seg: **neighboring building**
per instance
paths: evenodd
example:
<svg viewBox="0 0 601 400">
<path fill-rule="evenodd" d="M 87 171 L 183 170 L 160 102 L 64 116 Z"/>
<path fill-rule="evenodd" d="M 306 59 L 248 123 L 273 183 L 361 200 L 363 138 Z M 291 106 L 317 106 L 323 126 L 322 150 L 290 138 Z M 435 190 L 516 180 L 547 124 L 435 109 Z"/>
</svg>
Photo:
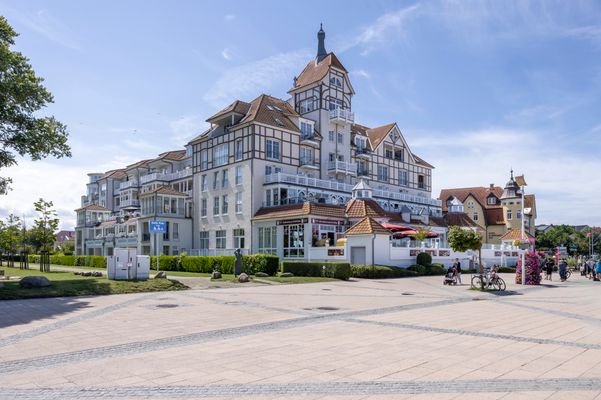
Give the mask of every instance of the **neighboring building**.
<svg viewBox="0 0 601 400">
<path fill-rule="evenodd" d="M 139 254 L 155 254 L 158 247 L 160 253 L 174 255 L 192 248 L 192 175 L 190 150 L 178 150 L 161 153 L 157 158 L 139 161 L 122 169 L 108 171 L 104 174 L 96 173 L 88 174 L 87 194 L 82 196 L 80 209 L 76 210 L 77 220 L 75 231 L 75 254 L 90 255 L 112 255 L 115 247 L 136 248 Z M 155 220 L 166 221 L 166 232 L 155 239 L 150 233 L 149 222 Z"/>
<path fill-rule="evenodd" d="M 237 100 L 207 119 L 211 127 L 186 144 L 187 153 L 168 152 L 152 160 L 144 160 L 120 170 L 91 175 L 87 194 L 77 215 L 85 224 L 90 212 L 103 219 L 97 227 L 78 226 L 78 253 L 83 254 L 110 254 L 115 246 L 125 245 L 135 247 L 142 253 L 155 252 L 149 237 L 148 223 L 150 219 L 168 220 L 166 215 L 154 215 L 149 193 L 165 186 L 171 187 L 169 192 L 157 193 L 184 207 L 184 212 L 168 222 L 181 230 L 191 229 L 190 240 L 178 245 L 166 242 L 158 247 L 166 254 L 176 254 L 184 248 L 191 254 L 232 254 L 237 247 L 245 253 L 254 252 L 275 253 L 284 258 L 303 258 L 307 252 L 298 249 L 312 245 L 315 237 L 332 241 L 350 227 L 349 223 L 371 215 L 352 216 L 352 204 L 367 204 L 386 220 L 402 219 L 427 224 L 430 216 L 442 216 L 441 202 L 431 198 L 433 166 L 413 153 L 396 123 L 370 128 L 356 123 L 351 101 L 355 93 L 347 71 L 335 54 L 325 52 L 325 34 L 321 28 L 318 34 L 318 53 L 293 80 L 287 101 L 263 94 L 248 102 Z M 352 197 L 353 189 L 361 180 L 369 192 L 369 199 L 358 201 Z M 129 239 L 125 242 L 114 239 L 119 234 Z M 363 196 L 363 190 L 356 190 L 356 196 Z M 293 224 L 290 220 L 299 218 L 300 222 Z M 85 209 L 93 203 L 95 210 Z M 104 206 L 106 211 L 95 209 Z"/>
<path fill-rule="evenodd" d="M 75 237 L 75 231 L 65 230 L 60 230 L 55 236 L 54 250 L 55 249 L 64 249 L 65 245 L 69 244 L 74 245 Z"/>
<path fill-rule="evenodd" d="M 443 213 L 464 213 L 476 224 L 481 228 L 484 234 L 484 242 L 490 244 L 502 244 L 503 238 L 509 231 L 516 230 L 521 232 L 522 214 L 522 201 L 520 189 L 513 176 L 512 170 L 510 178 L 504 189 L 493 184 L 488 187 L 478 187 L 447 189 L 442 190 L 439 198 L 442 202 Z M 536 206 L 535 195 L 529 194 L 524 196 L 524 229 L 527 234 L 533 236 L 535 232 Z"/>
</svg>

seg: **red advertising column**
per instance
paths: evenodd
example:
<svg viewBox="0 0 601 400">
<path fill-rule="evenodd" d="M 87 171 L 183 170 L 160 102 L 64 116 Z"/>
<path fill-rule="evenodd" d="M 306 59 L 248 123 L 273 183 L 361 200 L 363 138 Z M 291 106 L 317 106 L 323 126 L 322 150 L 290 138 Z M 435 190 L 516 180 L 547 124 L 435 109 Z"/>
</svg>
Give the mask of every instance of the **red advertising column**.
<svg viewBox="0 0 601 400">
<path fill-rule="evenodd" d="M 557 246 L 555 249 L 555 264 L 558 265 L 559 252 L 559 248 Z"/>
</svg>

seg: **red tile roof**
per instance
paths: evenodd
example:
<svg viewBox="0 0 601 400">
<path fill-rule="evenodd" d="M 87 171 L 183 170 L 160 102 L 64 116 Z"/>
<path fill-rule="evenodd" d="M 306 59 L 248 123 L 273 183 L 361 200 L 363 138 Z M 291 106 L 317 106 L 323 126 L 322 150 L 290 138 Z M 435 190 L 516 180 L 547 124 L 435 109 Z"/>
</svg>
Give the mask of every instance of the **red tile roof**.
<svg viewBox="0 0 601 400">
<path fill-rule="evenodd" d="M 363 199 L 354 198 L 347 203 L 345 207 L 345 212 L 348 216 L 350 218 L 377 217 L 386 217 L 387 213 L 383 209 L 375 200 L 362 198 Z"/>
<path fill-rule="evenodd" d="M 347 71 L 334 53 L 329 53 L 319 63 L 314 59 L 310 61 L 297 78 L 295 82 L 295 85 L 289 92 L 320 81 L 327 75 L 330 67 L 334 67 L 342 71 L 347 72 Z"/>
<path fill-rule="evenodd" d="M 228 113 L 232 113 L 242 115 L 246 115 L 250 107 L 250 104 L 241 100 L 237 100 L 232 103 L 212 116 L 205 121 L 209 122 L 214 121 L 228 114 Z"/>
<path fill-rule="evenodd" d="M 430 222 L 437 226 L 444 227 L 457 226 L 461 227 L 474 228 L 482 228 L 477 224 L 465 213 L 458 213 L 455 212 L 451 213 L 447 213 L 442 217 L 429 217 Z"/>
<path fill-rule="evenodd" d="M 337 218 L 341 219 L 345 217 L 344 212 L 344 206 L 340 205 L 334 205 L 314 203 L 307 201 L 301 204 L 292 204 L 273 207 L 261 207 L 256 213 L 253 219 L 267 219 L 289 217 L 306 216 L 311 215 Z"/>
<path fill-rule="evenodd" d="M 345 232 L 345 236 L 361 235 L 370 234 L 376 234 L 391 235 L 391 232 L 385 228 L 373 219 L 369 217 L 365 217 L 360 221 L 355 224 L 351 227 Z"/>
<path fill-rule="evenodd" d="M 522 233 L 520 229 L 513 229 L 504 234 L 500 239 L 501 241 L 512 240 L 521 240 L 522 238 Z M 530 240 L 534 240 L 536 238 L 530 234 L 526 231 L 524 231 L 524 237 Z"/>
<path fill-rule="evenodd" d="M 179 161 L 186 158 L 186 150 L 177 150 L 175 151 L 170 151 L 164 152 L 160 154 L 159 155 L 158 159 L 164 159 L 174 161 Z"/>
<path fill-rule="evenodd" d="M 482 207 L 486 209 L 491 208 L 496 208 L 500 207 L 500 204 L 490 205 L 487 204 L 487 198 L 490 193 L 492 193 L 498 198 L 500 198 L 503 192 L 503 188 L 496 186 L 492 187 L 492 191 L 490 187 L 474 187 L 464 188 L 446 189 L 442 189 L 439 198 L 442 202 L 442 208 L 443 212 L 449 211 L 448 210 L 446 202 L 449 197 L 456 197 L 460 202 L 464 203 L 467 198 L 470 194 L 479 202 Z"/>
<path fill-rule="evenodd" d="M 272 97 L 268 95 L 263 94 L 250 102 L 250 107 L 247 113 L 240 123 L 257 122 L 272 126 L 277 128 L 300 132 L 298 126 L 289 118 L 294 117 L 300 117 L 289 103 L 283 100 Z"/>
<path fill-rule="evenodd" d="M 486 209 L 484 211 L 486 224 L 487 226 L 494 225 L 505 225 L 503 210 L 500 206 L 496 208 L 492 208 Z"/>
</svg>

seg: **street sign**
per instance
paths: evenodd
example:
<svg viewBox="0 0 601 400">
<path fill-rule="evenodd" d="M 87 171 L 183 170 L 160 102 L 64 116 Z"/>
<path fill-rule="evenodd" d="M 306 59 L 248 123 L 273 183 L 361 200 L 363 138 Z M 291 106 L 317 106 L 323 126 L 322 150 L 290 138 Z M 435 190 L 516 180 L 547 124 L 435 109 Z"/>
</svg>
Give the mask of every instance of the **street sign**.
<svg viewBox="0 0 601 400">
<path fill-rule="evenodd" d="M 166 222 L 162 221 L 150 221 L 149 224 L 149 229 L 151 233 L 165 233 L 166 231 Z"/>
</svg>

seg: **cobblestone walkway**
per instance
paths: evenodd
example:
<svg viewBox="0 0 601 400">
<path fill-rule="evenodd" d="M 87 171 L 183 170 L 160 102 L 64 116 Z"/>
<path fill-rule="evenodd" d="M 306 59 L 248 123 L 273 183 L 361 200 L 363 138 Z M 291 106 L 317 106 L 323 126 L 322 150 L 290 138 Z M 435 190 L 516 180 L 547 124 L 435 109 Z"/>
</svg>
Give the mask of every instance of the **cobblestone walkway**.
<svg viewBox="0 0 601 400">
<path fill-rule="evenodd" d="M 440 276 L 376 281 L 364 280 L 296 285 L 271 285 L 149 294 L 62 299 L 14 301 L 0 304 L 0 350 L 0 399 L 140 399 L 144 398 L 203 399 L 302 399 L 339 400 L 488 398 L 493 399 L 601 399 L 601 284 L 577 278 L 567 284 L 524 288 L 509 282 L 507 296 L 469 290 L 469 286 L 455 287 L 442 286 Z"/>
</svg>

